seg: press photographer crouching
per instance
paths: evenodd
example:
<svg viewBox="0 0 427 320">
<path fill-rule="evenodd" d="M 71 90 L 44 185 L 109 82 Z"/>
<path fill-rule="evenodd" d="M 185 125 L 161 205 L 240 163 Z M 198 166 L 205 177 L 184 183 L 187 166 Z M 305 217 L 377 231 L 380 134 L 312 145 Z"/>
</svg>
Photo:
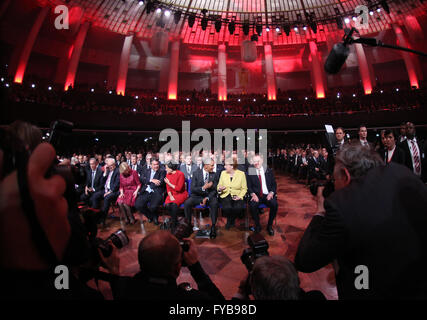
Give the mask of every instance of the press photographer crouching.
<svg viewBox="0 0 427 320">
<path fill-rule="evenodd" d="M 297 272 L 292 262 L 282 256 L 269 256 L 268 249 L 268 243 L 259 233 L 255 233 L 248 238 L 249 247 L 243 251 L 241 258 L 249 273 L 248 277 L 241 281 L 238 292 L 234 295 L 233 299 L 247 300 L 251 294 L 255 300 L 326 300 L 321 291 L 314 291 L 306 292 L 300 288 L 300 283 Z"/>
<path fill-rule="evenodd" d="M 196 246 L 192 239 L 185 238 L 181 239 L 181 243 L 176 236 L 165 230 L 159 230 L 149 234 L 140 242 L 138 250 L 138 259 L 141 271 L 131 278 L 126 281 L 122 282 L 122 289 L 123 295 L 118 299 L 143 300 L 224 300 L 224 297 L 203 269 L 198 259 L 198 255 Z M 187 285 L 178 285 L 176 281 L 183 266 L 187 266 L 198 286 L 198 290 L 192 289 Z M 176 229 L 179 230 L 180 226 Z"/>
<path fill-rule="evenodd" d="M 334 265 L 339 299 L 427 299 L 427 280 L 424 275 L 427 265 L 427 217 L 426 213 L 427 203 L 427 189 L 416 175 L 404 166 L 392 163 L 386 166 L 377 152 L 356 143 L 343 145 L 337 153 L 333 176 L 335 191 L 325 200 L 319 186 L 318 199 L 318 211 L 307 228 L 300 242 L 294 263 L 299 272 L 313 272 L 331 263 Z"/>
</svg>

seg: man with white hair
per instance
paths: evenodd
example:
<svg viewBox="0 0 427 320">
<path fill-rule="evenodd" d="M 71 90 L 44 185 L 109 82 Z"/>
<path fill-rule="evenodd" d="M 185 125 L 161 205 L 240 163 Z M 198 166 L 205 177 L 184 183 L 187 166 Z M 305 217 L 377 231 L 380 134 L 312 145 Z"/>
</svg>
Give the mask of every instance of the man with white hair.
<svg viewBox="0 0 427 320">
<path fill-rule="evenodd" d="M 276 181 L 273 173 L 271 169 L 267 167 L 264 170 L 263 163 L 263 158 L 259 155 L 255 155 L 252 159 L 253 163 L 253 167 L 250 167 L 248 171 L 247 178 L 248 192 L 251 197 L 250 206 L 251 213 L 255 223 L 255 232 L 259 233 L 261 229 L 259 214 L 259 205 L 264 204 L 270 209 L 267 227 L 268 235 L 273 236 L 274 232 L 272 225 L 277 213 L 278 207 L 276 191 L 277 187 Z"/>
<path fill-rule="evenodd" d="M 92 208 L 99 209 L 101 200 L 103 200 L 103 206 L 101 210 L 101 217 L 104 223 L 110 207 L 116 200 L 119 194 L 120 182 L 120 176 L 119 169 L 117 168 L 115 159 L 112 157 L 108 157 L 105 161 L 104 171 L 101 190 L 95 192 L 92 197 L 91 202 Z"/>
</svg>

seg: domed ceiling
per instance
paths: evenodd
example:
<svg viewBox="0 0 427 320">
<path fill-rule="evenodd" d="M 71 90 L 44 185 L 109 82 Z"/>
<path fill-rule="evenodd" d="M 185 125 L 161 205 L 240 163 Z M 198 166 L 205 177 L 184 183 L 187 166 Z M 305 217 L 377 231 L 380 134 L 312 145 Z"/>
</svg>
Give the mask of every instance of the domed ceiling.
<svg viewBox="0 0 427 320">
<path fill-rule="evenodd" d="M 256 40 L 258 45 L 269 43 L 276 45 L 299 44 L 314 39 L 320 42 L 337 35 L 342 35 L 342 29 L 362 23 L 364 27 L 359 29 L 361 34 L 373 33 L 388 29 L 392 23 L 399 22 L 409 13 L 415 16 L 424 14 L 427 4 L 419 0 L 384 0 L 380 1 L 366 0 L 294 0 L 288 1 L 280 0 L 183 0 L 165 1 L 147 0 L 143 1 L 131 0 L 43 0 L 53 7 L 62 4 L 67 5 L 70 10 L 77 7 L 83 9 L 83 19 L 89 20 L 94 26 L 101 27 L 120 34 L 135 34 L 138 38 L 149 39 L 155 32 L 163 30 L 169 33 L 171 37 L 180 37 L 184 43 L 207 45 L 215 45 L 225 43 L 231 46 L 238 45 L 246 39 Z M 355 9 L 359 6 L 363 6 L 360 18 L 356 17 Z"/>
</svg>

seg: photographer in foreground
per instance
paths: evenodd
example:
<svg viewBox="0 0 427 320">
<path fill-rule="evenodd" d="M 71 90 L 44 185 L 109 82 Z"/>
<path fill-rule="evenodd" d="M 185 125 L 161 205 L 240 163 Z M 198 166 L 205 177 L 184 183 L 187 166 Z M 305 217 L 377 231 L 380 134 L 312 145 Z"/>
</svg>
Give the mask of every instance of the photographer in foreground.
<svg viewBox="0 0 427 320">
<path fill-rule="evenodd" d="M 2 298 L 12 299 L 103 299 L 102 295 L 88 287 L 77 279 L 70 270 L 68 280 L 70 290 L 56 290 L 55 281 L 58 276 L 54 270 L 57 265 L 69 265 L 76 247 L 83 254 L 81 247 L 76 246 L 80 242 L 70 224 L 70 209 L 64 194 L 66 187 L 65 181 L 59 174 L 47 178 L 46 175 L 56 156 L 54 148 L 49 144 L 45 143 L 28 148 L 28 140 L 22 141 L 17 134 L 6 131 L 0 145 L 0 273 L 0 280 L 2 284 Z M 22 124 L 21 130 L 29 129 L 29 124 Z M 16 167 L 10 166 L 15 163 Z M 13 146 L 14 150 L 9 147 Z"/>
<path fill-rule="evenodd" d="M 427 298 L 427 281 L 424 276 L 427 265 L 427 216 L 425 212 L 427 205 L 427 190 L 419 178 L 403 166 L 392 163 L 386 166 L 376 152 L 357 143 L 342 146 L 337 155 L 334 170 L 335 192 L 324 201 L 320 187 L 318 194 L 318 212 L 306 230 L 300 242 L 295 259 L 295 267 L 302 272 L 313 272 L 333 262 L 336 274 L 336 281 L 339 299 L 400 299 Z M 363 287 L 359 286 L 361 273 L 360 269 L 364 270 Z"/>
<path fill-rule="evenodd" d="M 224 300 L 224 297 L 203 269 L 199 261 L 196 246 L 192 240 L 185 238 L 181 244 L 177 238 L 169 232 L 164 230 L 159 230 L 149 234 L 140 242 L 138 250 L 138 259 L 141 271 L 132 278 L 128 279 L 123 291 L 122 299 L 143 300 Z M 187 266 L 198 286 L 198 290 L 193 289 L 177 285 L 176 280 L 180 273 L 182 266 Z"/>
</svg>

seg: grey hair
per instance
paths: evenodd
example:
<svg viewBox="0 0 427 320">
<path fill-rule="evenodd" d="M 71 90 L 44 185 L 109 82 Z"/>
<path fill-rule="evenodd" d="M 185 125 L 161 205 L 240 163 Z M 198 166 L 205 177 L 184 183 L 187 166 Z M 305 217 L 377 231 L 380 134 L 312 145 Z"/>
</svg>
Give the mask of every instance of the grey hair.
<svg viewBox="0 0 427 320">
<path fill-rule="evenodd" d="M 256 300 L 298 300 L 300 295 L 300 283 L 296 269 L 290 260 L 282 256 L 264 256 L 256 260 L 250 278 L 250 285 L 252 294 Z"/>
<path fill-rule="evenodd" d="M 203 165 L 209 165 L 213 163 L 213 160 L 209 157 L 205 157 L 202 159 Z"/>
<path fill-rule="evenodd" d="M 385 165 L 379 154 L 370 148 L 364 146 L 357 142 L 356 143 L 346 144 L 339 150 L 336 156 L 336 162 L 342 164 L 349 172 L 352 179 L 358 179 L 366 175 L 368 171 L 378 166 Z"/>
</svg>

